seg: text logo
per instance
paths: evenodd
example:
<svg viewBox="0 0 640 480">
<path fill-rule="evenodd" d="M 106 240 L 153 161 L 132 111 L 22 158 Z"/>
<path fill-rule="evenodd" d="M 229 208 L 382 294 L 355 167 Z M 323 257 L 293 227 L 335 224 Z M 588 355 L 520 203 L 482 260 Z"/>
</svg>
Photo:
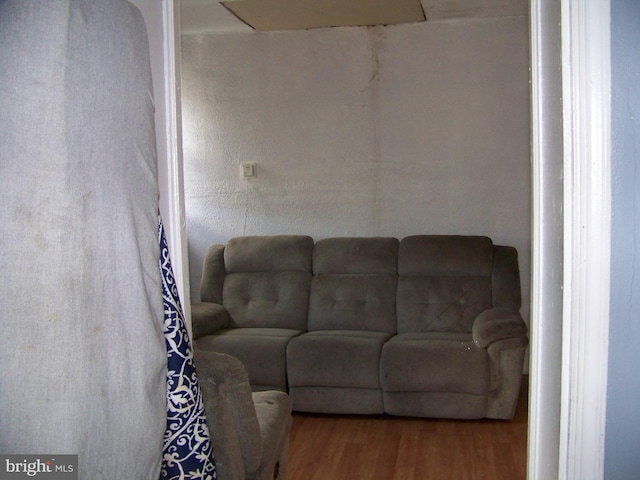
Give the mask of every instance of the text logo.
<svg viewBox="0 0 640 480">
<path fill-rule="evenodd" d="M 0 480 L 38 479 L 57 480 L 78 480 L 78 455 L 0 455 Z"/>
</svg>

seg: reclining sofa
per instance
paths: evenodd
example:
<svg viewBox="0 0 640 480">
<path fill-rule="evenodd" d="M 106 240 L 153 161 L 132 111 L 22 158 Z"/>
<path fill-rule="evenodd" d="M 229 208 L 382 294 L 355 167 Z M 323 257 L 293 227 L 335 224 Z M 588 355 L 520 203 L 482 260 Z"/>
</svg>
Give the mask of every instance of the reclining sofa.
<svg viewBox="0 0 640 480">
<path fill-rule="evenodd" d="M 520 314 L 521 298 L 517 251 L 512 247 L 494 245 L 490 238 L 477 236 L 419 235 L 399 239 L 387 237 L 354 237 L 328 238 L 316 241 L 307 235 L 235 237 L 225 245 L 212 245 L 206 254 L 201 285 L 201 302 L 192 305 L 193 332 L 197 348 L 232 355 L 245 365 L 253 390 L 281 390 L 289 393 L 294 411 L 336 414 L 385 414 L 405 416 L 468 419 L 484 418 L 511 419 L 514 415 L 522 379 L 524 357 L 528 342 L 528 329 Z"/>
</svg>

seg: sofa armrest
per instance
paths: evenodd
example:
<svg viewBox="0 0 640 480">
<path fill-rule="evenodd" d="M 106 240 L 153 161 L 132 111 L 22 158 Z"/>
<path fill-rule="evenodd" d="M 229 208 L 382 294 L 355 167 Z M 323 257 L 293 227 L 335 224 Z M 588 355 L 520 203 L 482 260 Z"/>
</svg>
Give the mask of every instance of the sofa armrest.
<svg viewBox="0 0 640 480">
<path fill-rule="evenodd" d="M 229 318 L 226 309 L 220 304 L 208 302 L 192 304 L 191 310 L 193 334 L 193 338 L 197 339 L 213 333 L 227 327 Z"/>
<path fill-rule="evenodd" d="M 497 341 L 502 340 L 516 338 L 526 338 L 528 333 L 527 327 L 520 314 L 517 310 L 506 308 L 493 308 L 484 311 L 477 316 L 472 327 L 473 340 L 476 345 L 481 348 L 485 348 Z"/>
</svg>

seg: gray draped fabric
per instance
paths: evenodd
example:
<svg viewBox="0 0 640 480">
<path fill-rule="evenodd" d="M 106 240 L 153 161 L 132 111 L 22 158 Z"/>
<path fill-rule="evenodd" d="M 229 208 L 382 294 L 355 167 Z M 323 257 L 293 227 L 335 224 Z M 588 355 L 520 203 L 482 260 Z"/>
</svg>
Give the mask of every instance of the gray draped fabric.
<svg viewBox="0 0 640 480">
<path fill-rule="evenodd" d="M 0 356 L 0 453 L 37 454 L 79 454 L 80 478 L 158 479 L 166 419 L 166 363 L 157 230 L 157 188 L 152 93 L 145 25 L 139 11 L 123 0 L 0 0 L 0 269 L 3 281 L 0 290 L 1 329 Z"/>
</svg>

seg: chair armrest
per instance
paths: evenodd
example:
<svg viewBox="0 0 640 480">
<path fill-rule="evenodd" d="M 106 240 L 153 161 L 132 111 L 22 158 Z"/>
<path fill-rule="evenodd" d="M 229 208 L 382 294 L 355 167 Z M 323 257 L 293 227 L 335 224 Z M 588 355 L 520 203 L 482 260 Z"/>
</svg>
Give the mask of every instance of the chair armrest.
<svg viewBox="0 0 640 480">
<path fill-rule="evenodd" d="M 259 479 L 267 478 L 272 479 L 282 479 L 286 478 L 288 444 L 292 421 L 292 403 L 288 394 L 282 391 L 257 391 L 252 394 L 261 431 L 263 450 L 263 458 L 259 470 L 250 473 L 246 478 Z M 279 475 L 274 475 L 274 471 L 279 471 Z"/>
<path fill-rule="evenodd" d="M 472 327 L 472 332 L 474 343 L 481 348 L 485 348 L 496 341 L 514 338 L 526 338 L 528 334 L 528 329 L 520 314 L 517 310 L 506 308 L 493 308 L 484 311 L 477 316 Z"/>
<path fill-rule="evenodd" d="M 230 400 L 229 387 L 224 381 L 223 368 L 217 366 L 205 367 L 206 359 L 202 359 L 196 349 L 194 356 L 194 363 L 196 367 L 201 394 L 204 405 L 211 442 L 215 460 L 218 478 L 233 480 L 244 480 L 246 475 L 240 442 L 233 419 L 233 408 Z"/>
<path fill-rule="evenodd" d="M 194 362 L 198 376 L 198 380 L 202 387 L 202 393 L 208 420 L 210 415 L 215 418 L 215 423 L 224 422 L 226 427 L 233 425 L 240 449 L 245 472 L 255 471 L 260 465 L 263 454 L 262 437 L 248 376 L 244 366 L 239 360 L 229 355 L 196 349 L 194 353 Z M 223 394 L 227 397 L 214 399 L 219 404 L 223 403 L 230 406 L 231 415 L 221 419 L 217 418 L 218 412 L 207 408 L 213 401 L 212 396 Z"/>
<path fill-rule="evenodd" d="M 191 310 L 193 334 L 193 338 L 196 339 L 209 335 L 217 331 L 227 327 L 229 318 L 226 310 L 222 305 L 209 302 L 203 302 L 201 303 L 192 304 Z"/>
</svg>

